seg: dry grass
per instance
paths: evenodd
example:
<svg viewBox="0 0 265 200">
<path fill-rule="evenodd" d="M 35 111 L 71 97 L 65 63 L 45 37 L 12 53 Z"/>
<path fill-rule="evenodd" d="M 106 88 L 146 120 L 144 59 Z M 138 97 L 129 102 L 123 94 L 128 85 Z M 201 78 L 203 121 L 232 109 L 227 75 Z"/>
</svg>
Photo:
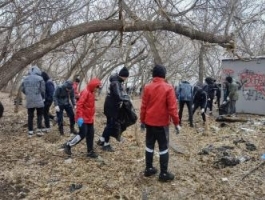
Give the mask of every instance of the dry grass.
<svg viewBox="0 0 265 200">
<path fill-rule="evenodd" d="M 144 154 L 144 134 L 138 129 L 139 123 L 131 127 L 123 134 L 125 140 L 120 144 L 112 138 L 111 142 L 115 149 L 114 153 L 103 152 L 100 148 L 95 145 L 96 151 L 101 157 L 97 160 L 86 158 L 86 149 L 84 141 L 72 149 L 73 154 L 72 158 L 68 158 L 59 147 L 71 137 L 68 135 L 60 137 L 56 126 L 52 127 L 52 132 L 42 137 L 27 138 L 27 120 L 26 109 L 21 106 L 18 113 L 13 112 L 14 108 L 12 101 L 6 93 L 0 93 L 1 100 L 5 107 L 4 117 L 0 120 L 0 161 L 0 199 L 86 199 L 143 199 L 147 200 L 164 199 L 241 199 L 265 199 L 265 192 L 264 181 L 265 175 L 264 168 L 260 168 L 242 180 L 243 175 L 261 163 L 260 157 L 265 151 L 265 139 L 262 127 L 250 122 L 246 127 L 256 131 L 246 132 L 240 129 L 243 123 L 232 123 L 223 128 L 219 128 L 219 123 L 214 121 L 214 117 L 208 117 L 208 135 L 204 134 L 202 123 L 200 116 L 195 114 L 196 128 L 190 128 L 186 120 L 180 133 L 177 137 L 172 129 L 170 137 L 171 142 L 185 154 L 177 153 L 171 149 L 170 156 L 169 170 L 176 175 L 175 181 L 168 183 L 161 183 L 157 181 L 157 177 L 145 178 L 142 173 L 145 165 Z M 214 168 L 214 162 L 218 159 L 217 155 L 213 152 L 208 155 L 197 155 L 205 147 L 209 144 L 218 147 L 225 145 L 233 146 L 232 154 L 239 156 L 246 155 L 251 157 L 250 161 L 239 164 L 233 167 L 218 169 Z M 96 131 L 95 142 L 101 134 L 105 123 L 102 106 L 104 101 L 103 97 L 97 101 L 97 116 L 95 124 Z M 248 151 L 243 143 L 236 145 L 232 142 L 239 137 L 256 145 L 257 151 Z M 159 157 L 156 152 L 153 164 L 159 169 Z M 70 191 L 70 186 L 74 184 L 82 185 L 81 189 Z M 139 112 L 140 100 L 136 99 L 132 101 Z M 259 116 L 251 116 L 251 120 L 265 120 Z M 138 136 L 138 141 L 135 136 L 135 129 Z M 184 120 L 188 118 L 185 113 Z"/>
</svg>

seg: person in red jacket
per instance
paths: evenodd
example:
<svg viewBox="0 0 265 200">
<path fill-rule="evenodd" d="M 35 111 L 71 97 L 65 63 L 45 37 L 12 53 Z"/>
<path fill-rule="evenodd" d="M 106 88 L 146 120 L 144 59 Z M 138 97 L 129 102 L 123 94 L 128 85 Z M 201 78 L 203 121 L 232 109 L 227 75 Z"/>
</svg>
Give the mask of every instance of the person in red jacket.
<svg viewBox="0 0 265 200">
<path fill-rule="evenodd" d="M 99 79 L 95 78 L 88 83 L 86 88 L 81 92 L 80 97 L 77 103 L 76 114 L 75 118 L 79 127 L 79 133 L 71 140 L 64 144 L 64 152 L 69 155 L 73 154 L 71 153 L 71 147 L 79 143 L 80 142 L 86 137 L 87 152 L 88 152 L 87 157 L 93 158 L 97 158 L 99 156 L 94 152 L 93 148 L 94 140 L 94 126 L 95 104 L 95 94 L 97 90 L 101 87 L 101 82 Z"/>
<path fill-rule="evenodd" d="M 152 72 L 153 79 L 151 83 L 147 84 L 144 88 L 141 105 L 140 115 L 141 125 L 142 130 L 146 129 L 146 142 L 145 157 L 146 167 L 144 172 L 144 176 L 148 177 L 153 175 L 157 173 L 157 169 L 153 165 L 153 160 L 154 148 L 156 141 L 158 142 L 160 159 L 160 168 L 159 181 L 166 182 L 174 179 L 174 175 L 168 171 L 169 153 L 168 154 L 169 134 L 169 125 L 171 119 L 175 127 L 178 135 L 180 129 L 178 112 L 177 103 L 175 96 L 174 88 L 170 84 L 166 83 L 165 79 L 166 73 L 166 67 L 159 65 L 155 65 Z"/>
<path fill-rule="evenodd" d="M 76 103 L 79 99 L 80 97 L 79 87 L 80 79 L 77 77 L 76 77 L 73 83 L 74 95 L 75 95 Z"/>
</svg>

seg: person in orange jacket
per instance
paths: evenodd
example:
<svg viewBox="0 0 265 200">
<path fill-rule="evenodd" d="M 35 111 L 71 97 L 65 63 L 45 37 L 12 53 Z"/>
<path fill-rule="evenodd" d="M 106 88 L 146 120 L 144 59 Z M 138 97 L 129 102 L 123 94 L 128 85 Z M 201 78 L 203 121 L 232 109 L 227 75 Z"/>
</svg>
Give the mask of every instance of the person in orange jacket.
<svg viewBox="0 0 265 200">
<path fill-rule="evenodd" d="M 64 144 L 64 152 L 69 155 L 72 155 L 71 148 L 80 142 L 85 138 L 86 138 L 87 151 L 87 157 L 93 158 L 97 158 L 99 156 L 94 152 L 93 148 L 94 140 L 94 126 L 95 104 L 95 94 L 97 90 L 97 89 L 101 88 L 101 82 L 99 79 L 95 78 L 88 83 L 86 88 L 80 93 L 80 97 L 77 103 L 76 112 L 76 116 L 75 116 L 77 123 L 79 127 L 79 133 L 71 140 Z"/>
<path fill-rule="evenodd" d="M 165 182 L 166 181 L 170 181 L 174 179 L 174 175 L 168 171 L 169 153 L 168 154 L 169 136 L 169 125 L 171 119 L 175 126 L 177 135 L 180 129 L 179 123 L 178 108 L 174 88 L 170 84 L 166 83 L 165 79 L 166 73 L 166 67 L 159 65 L 155 65 L 152 72 L 153 79 L 151 83 L 147 84 L 144 88 L 141 105 L 140 115 L 141 125 L 141 129 L 144 130 L 146 129 L 146 143 L 145 156 L 146 166 L 144 174 L 147 177 L 151 176 L 157 173 L 157 169 L 153 166 L 153 162 L 154 148 L 156 141 L 158 142 L 160 159 L 160 168 L 159 181 Z"/>
</svg>

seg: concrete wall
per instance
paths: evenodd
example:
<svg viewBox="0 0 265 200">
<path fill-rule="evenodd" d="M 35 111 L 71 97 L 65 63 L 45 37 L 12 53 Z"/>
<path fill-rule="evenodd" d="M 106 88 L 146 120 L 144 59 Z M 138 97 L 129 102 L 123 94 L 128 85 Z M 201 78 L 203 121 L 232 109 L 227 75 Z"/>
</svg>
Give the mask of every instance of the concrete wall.
<svg viewBox="0 0 265 200">
<path fill-rule="evenodd" d="M 222 60 L 222 81 L 224 81 L 226 76 L 230 75 L 236 80 L 240 82 L 247 81 L 239 91 L 239 99 L 237 102 L 236 107 L 237 113 L 245 113 L 258 114 L 265 115 L 265 57 L 259 57 L 249 61 L 226 59 Z"/>
</svg>

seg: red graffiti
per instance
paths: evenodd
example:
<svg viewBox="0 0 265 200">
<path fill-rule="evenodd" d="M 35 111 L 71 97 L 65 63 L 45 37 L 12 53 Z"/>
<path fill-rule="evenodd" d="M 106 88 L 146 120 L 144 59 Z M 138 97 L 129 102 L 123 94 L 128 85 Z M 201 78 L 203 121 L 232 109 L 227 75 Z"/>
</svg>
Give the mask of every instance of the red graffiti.
<svg viewBox="0 0 265 200">
<path fill-rule="evenodd" d="M 227 75 L 226 76 L 234 74 L 234 70 L 230 69 L 223 69 L 223 74 Z"/>
<path fill-rule="evenodd" d="M 246 87 L 262 88 L 264 87 L 265 79 L 265 74 L 259 74 L 251 73 L 253 74 L 247 73 L 244 72 L 239 75 L 240 80 L 243 80 L 247 82 L 243 85 Z"/>
</svg>

